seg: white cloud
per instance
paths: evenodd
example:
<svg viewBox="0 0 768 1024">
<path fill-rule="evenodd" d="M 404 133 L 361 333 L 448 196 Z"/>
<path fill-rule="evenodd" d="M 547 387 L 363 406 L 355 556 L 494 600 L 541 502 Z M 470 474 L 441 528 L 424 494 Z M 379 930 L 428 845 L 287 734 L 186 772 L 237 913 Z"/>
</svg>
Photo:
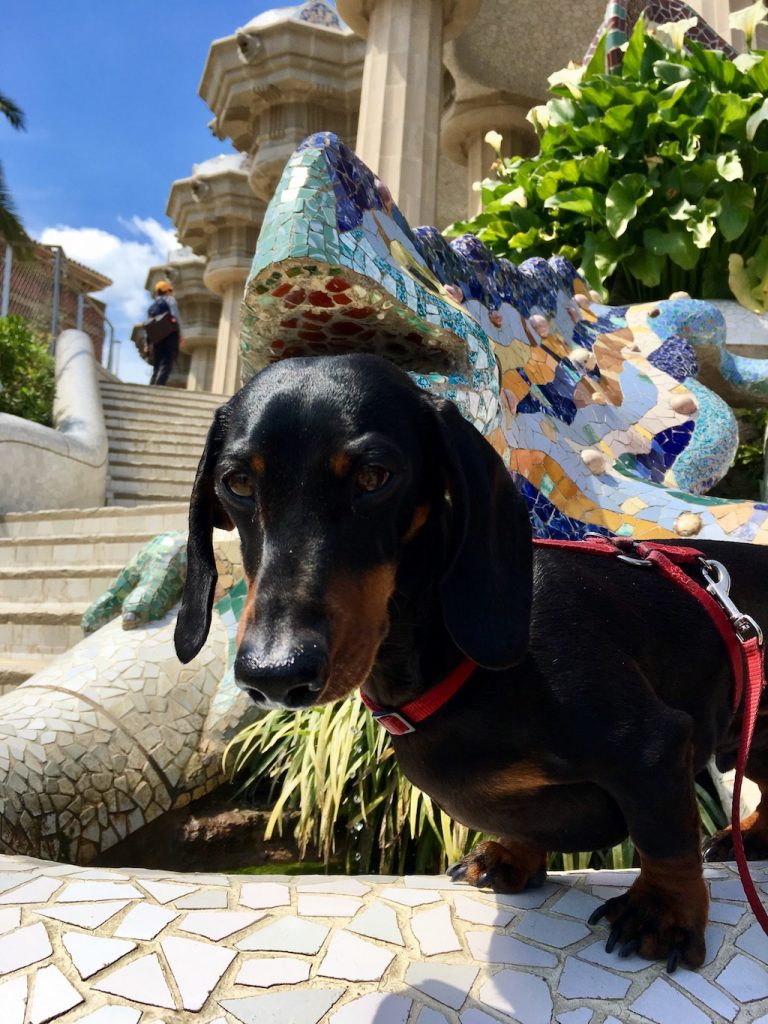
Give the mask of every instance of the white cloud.
<svg viewBox="0 0 768 1024">
<path fill-rule="evenodd" d="M 148 300 L 144 285 L 147 273 L 151 266 L 166 262 L 170 251 L 179 247 L 174 232 L 165 228 L 152 218 L 143 219 L 135 216 L 128 221 L 121 221 L 126 230 L 136 237 L 126 239 L 99 228 L 84 227 L 78 228 L 62 225 L 44 228 L 39 240 L 45 244 L 60 245 L 67 256 L 104 274 L 115 283 L 97 295 L 108 304 L 107 314 L 123 338 L 128 336 L 132 324 L 145 318 Z"/>
</svg>

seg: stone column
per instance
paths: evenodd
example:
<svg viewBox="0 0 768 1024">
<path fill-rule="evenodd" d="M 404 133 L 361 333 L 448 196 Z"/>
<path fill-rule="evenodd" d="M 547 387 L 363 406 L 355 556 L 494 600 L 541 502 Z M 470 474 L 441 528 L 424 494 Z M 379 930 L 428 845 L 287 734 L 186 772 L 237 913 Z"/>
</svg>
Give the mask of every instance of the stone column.
<svg viewBox="0 0 768 1024">
<path fill-rule="evenodd" d="M 249 182 L 256 197 L 269 201 L 287 161 L 302 139 L 317 131 L 332 131 L 352 146 L 357 123 L 365 44 L 340 20 L 334 7 L 325 0 L 312 0 L 306 3 L 264 12 L 231 35 L 212 42 L 198 91 L 215 115 L 210 127 L 218 139 L 230 139 L 236 150 L 249 156 Z"/>
<path fill-rule="evenodd" d="M 336 0 L 339 13 L 357 34 L 367 39 L 356 150 L 361 159 L 373 169 L 389 187 L 398 205 L 411 224 L 435 223 L 442 82 L 443 43 L 463 31 L 480 7 L 479 0 Z"/>
<path fill-rule="evenodd" d="M 213 372 L 221 310 L 221 300 L 204 285 L 205 259 L 190 253 L 180 253 L 171 258 L 166 268 L 178 303 L 182 326 L 183 352 L 188 360 L 186 387 L 192 391 L 213 391 Z"/>
<path fill-rule="evenodd" d="M 239 346 L 239 309 L 245 280 L 250 267 L 266 204 L 255 198 L 249 187 L 247 161 L 240 155 L 216 157 L 195 167 L 192 177 L 174 181 L 166 210 L 176 226 L 180 241 L 199 255 L 207 257 L 202 279 L 206 288 L 222 298 L 210 387 L 215 393 L 231 395 L 240 387 Z"/>
</svg>

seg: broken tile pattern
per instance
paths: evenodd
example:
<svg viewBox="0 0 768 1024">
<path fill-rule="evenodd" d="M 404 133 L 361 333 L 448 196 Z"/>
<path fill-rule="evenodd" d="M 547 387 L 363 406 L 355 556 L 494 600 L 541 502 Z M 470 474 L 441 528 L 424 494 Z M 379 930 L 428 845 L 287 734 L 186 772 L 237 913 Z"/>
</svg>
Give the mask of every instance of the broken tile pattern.
<svg viewBox="0 0 768 1024">
<path fill-rule="evenodd" d="M 402 365 L 420 387 L 459 405 L 463 413 L 500 451 L 524 494 L 537 536 L 577 538 L 594 529 L 637 538 L 688 535 L 768 543 L 768 509 L 765 504 L 701 497 L 727 470 L 737 444 L 735 418 L 726 404 L 698 381 L 698 347 L 712 346 L 726 363 L 724 318 L 713 305 L 684 298 L 628 307 L 609 307 L 596 302 L 572 266 L 562 258 L 528 260 L 519 266 L 498 259 L 473 235 L 449 241 L 433 228 L 411 229 L 369 170 L 336 136 L 324 131 L 305 139 L 288 162 L 263 221 L 242 310 L 241 350 L 244 380 L 276 358 L 358 351 L 375 352 Z M 766 362 L 752 359 L 737 375 L 721 370 L 745 395 L 753 388 L 765 389 Z"/>
<path fill-rule="evenodd" d="M 504 897 L 435 877 L 343 879 L 267 878 L 104 869 L 61 871 L 62 865 L 20 857 L 0 857 L 0 878 L 17 877 L 19 894 L 33 881 L 59 881 L 45 902 L 22 902 L 2 908 L 0 942 L 0 1021 L 4 1024 L 82 1024 L 260 1024 L 290 1020 L 306 1024 L 490 1024 L 512 1019 L 520 1024 L 595 1024 L 619 1021 L 629 1024 L 742 1024 L 768 1022 L 768 946 L 747 905 L 732 864 L 708 872 L 707 884 L 736 912 L 707 930 L 707 959 L 701 971 L 666 974 L 665 964 L 605 953 L 606 925 L 587 926 L 596 888 L 614 893 L 633 883 L 636 871 L 555 873 L 539 890 Z M 315 916 L 321 896 L 333 914 Z M 751 865 L 758 879 L 767 865 Z"/>
</svg>

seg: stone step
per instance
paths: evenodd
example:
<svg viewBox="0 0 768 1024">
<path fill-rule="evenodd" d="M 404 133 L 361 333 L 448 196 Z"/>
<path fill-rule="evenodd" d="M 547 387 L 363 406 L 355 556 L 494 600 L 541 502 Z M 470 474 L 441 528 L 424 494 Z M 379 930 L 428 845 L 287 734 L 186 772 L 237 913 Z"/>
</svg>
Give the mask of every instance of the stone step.
<svg viewBox="0 0 768 1024">
<path fill-rule="evenodd" d="M 194 427 L 185 427 L 174 424 L 167 424 L 162 429 L 137 423 L 128 425 L 124 424 L 107 424 L 108 440 L 110 447 L 116 443 L 127 444 L 143 443 L 152 446 L 170 443 L 183 446 L 184 450 L 189 451 L 198 450 L 202 452 L 207 434 L 207 427 L 198 426 Z"/>
<path fill-rule="evenodd" d="M 71 534 L 43 537 L 0 537 L 0 566 L 34 566 L 63 564 L 78 566 L 102 562 L 124 566 L 132 556 L 155 536 L 165 530 L 139 530 L 132 533 L 124 533 L 113 536 L 96 537 Z M 178 528 L 185 529 L 183 521 Z"/>
<path fill-rule="evenodd" d="M 196 437 L 204 437 L 212 422 L 212 416 L 176 417 L 166 415 L 160 416 L 147 416 L 139 412 L 123 409 L 112 412 L 105 410 L 105 424 L 109 436 L 115 430 L 140 431 L 144 434 L 150 432 L 160 437 L 165 436 L 170 433 L 176 436 L 185 436 L 190 434 Z"/>
<path fill-rule="evenodd" d="M 0 695 L 10 691 L 30 677 L 45 668 L 52 659 L 53 655 L 27 654 L 20 652 L 0 653 Z"/>
<path fill-rule="evenodd" d="M 92 564 L 86 565 L 36 565 L 0 567 L 0 602 L 52 602 L 57 603 L 90 602 L 101 595 L 122 570 L 124 564 L 112 563 Z"/>
<path fill-rule="evenodd" d="M 131 400 L 127 401 L 117 398 L 111 399 L 103 399 L 102 406 L 106 417 L 126 413 L 132 414 L 144 420 L 161 424 L 168 421 L 177 422 L 204 420 L 209 423 L 217 406 L 202 406 L 162 405 L 158 402 L 147 403 Z"/>
<path fill-rule="evenodd" d="M 200 457 L 199 453 L 178 452 L 171 455 L 159 455 L 151 451 L 134 453 L 128 452 L 118 452 L 110 453 L 109 465 L 111 475 L 125 475 L 129 473 L 150 470 L 169 473 L 174 472 L 183 473 L 185 479 L 196 472 Z M 181 479 L 181 477 L 169 477 L 169 479 Z"/>
<path fill-rule="evenodd" d="M 187 457 L 193 452 L 198 461 L 204 446 L 204 439 L 190 441 L 188 437 L 183 440 L 174 441 L 164 438 L 127 436 L 121 432 L 120 436 L 113 435 L 109 437 L 109 445 L 110 461 L 114 456 L 123 455 L 133 455 L 148 454 L 164 459 L 168 458 Z"/>
<path fill-rule="evenodd" d="M 159 486 L 168 483 L 186 483 L 190 488 L 194 478 L 198 460 L 192 459 L 187 466 L 176 467 L 175 463 L 170 462 L 159 464 L 155 463 L 149 465 L 134 461 L 130 464 L 110 462 L 109 471 L 110 479 L 113 491 L 118 480 L 142 482 L 156 482 Z"/>
<path fill-rule="evenodd" d="M 133 479 L 119 479 L 111 481 L 110 490 L 115 504 L 120 504 L 123 498 L 144 503 L 176 500 L 188 503 L 191 492 L 192 482 L 191 478 L 188 482 L 178 482 L 158 480 L 137 481 Z"/>
<path fill-rule="evenodd" d="M 118 384 L 103 382 L 100 387 L 104 401 L 114 401 L 132 404 L 156 404 L 165 407 L 175 406 L 189 408 L 209 408 L 214 409 L 228 401 L 229 396 L 205 392 L 194 392 L 178 389 L 132 384 Z"/>
<path fill-rule="evenodd" d="M 0 651 L 21 652 L 28 655 L 49 655 L 63 652 L 83 638 L 80 620 L 90 601 L 84 601 L 51 603 L 8 601 L 0 601 Z"/>
<path fill-rule="evenodd" d="M 132 535 L 138 532 L 155 534 L 168 530 L 181 529 L 186 531 L 188 514 L 187 493 L 182 500 L 164 500 L 156 502 L 147 502 L 133 509 L 106 507 L 81 510 L 75 509 L 34 512 L 10 513 L 0 517 L 0 538 L 34 537 L 46 542 L 51 542 L 58 536 L 81 536 L 92 539 L 116 536 L 122 533 Z"/>
</svg>

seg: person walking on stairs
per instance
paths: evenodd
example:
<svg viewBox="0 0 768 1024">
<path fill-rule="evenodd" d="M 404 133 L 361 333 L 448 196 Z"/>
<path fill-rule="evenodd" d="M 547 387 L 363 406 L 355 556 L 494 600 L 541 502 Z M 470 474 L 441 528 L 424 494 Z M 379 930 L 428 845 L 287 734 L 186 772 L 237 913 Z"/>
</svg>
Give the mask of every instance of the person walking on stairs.
<svg viewBox="0 0 768 1024">
<path fill-rule="evenodd" d="M 148 341 L 153 369 L 150 385 L 166 385 L 178 355 L 181 335 L 181 326 L 178 307 L 171 284 L 163 279 L 155 285 L 154 292 L 155 298 L 148 311 L 149 317 L 164 325 L 160 330 L 167 331 L 160 340 L 151 340 L 149 327 L 147 330 Z"/>
</svg>

